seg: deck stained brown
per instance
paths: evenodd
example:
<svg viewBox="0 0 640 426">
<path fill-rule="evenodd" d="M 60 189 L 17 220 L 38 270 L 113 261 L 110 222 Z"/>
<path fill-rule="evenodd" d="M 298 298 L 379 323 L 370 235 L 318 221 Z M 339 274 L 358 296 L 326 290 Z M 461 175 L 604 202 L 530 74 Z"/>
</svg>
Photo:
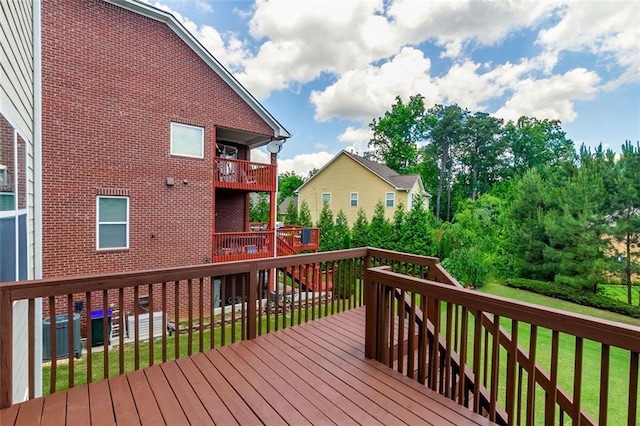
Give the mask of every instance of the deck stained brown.
<svg viewBox="0 0 640 426">
<path fill-rule="evenodd" d="M 429 424 L 446 425 L 489 424 L 487 420 L 378 363 L 364 358 L 364 307 L 229 346 L 109 379 L 17 405 L 0 412 L 0 419 L 2 424 L 142 424 L 304 424 L 322 425 Z"/>
</svg>

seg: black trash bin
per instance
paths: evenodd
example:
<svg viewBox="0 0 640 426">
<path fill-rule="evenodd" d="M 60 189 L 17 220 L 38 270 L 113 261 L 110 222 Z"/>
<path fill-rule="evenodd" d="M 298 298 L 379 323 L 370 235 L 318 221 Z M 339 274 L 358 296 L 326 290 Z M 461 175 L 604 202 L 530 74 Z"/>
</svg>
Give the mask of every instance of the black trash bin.
<svg viewBox="0 0 640 426">
<path fill-rule="evenodd" d="M 106 339 L 104 335 L 103 325 L 104 311 L 102 310 L 93 310 L 91 313 L 91 326 L 92 330 L 91 337 L 91 343 L 92 347 L 104 345 L 105 339 L 110 344 L 109 338 L 111 330 L 112 310 L 108 308 L 107 313 L 107 318 L 108 326 Z"/>
</svg>

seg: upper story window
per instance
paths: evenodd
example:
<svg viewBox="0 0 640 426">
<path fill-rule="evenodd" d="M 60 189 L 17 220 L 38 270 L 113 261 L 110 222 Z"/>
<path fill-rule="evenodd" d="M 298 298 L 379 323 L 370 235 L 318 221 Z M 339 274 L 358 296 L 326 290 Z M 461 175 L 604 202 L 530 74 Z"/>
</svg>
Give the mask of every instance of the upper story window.
<svg viewBox="0 0 640 426">
<path fill-rule="evenodd" d="M 171 154 L 198 158 L 204 158 L 204 128 L 196 126 L 187 125 L 179 123 L 171 123 Z"/>
<path fill-rule="evenodd" d="M 322 201 L 323 205 L 326 204 L 330 204 L 331 202 L 331 193 L 322 193 Z"/>
<path fill-rule="evenodd" d="M 395 193 L 393 192 L 388 192 L 387 191 L 385 200 L 386 199 L 385 203 L 386 207 L 394 207 L 395 205 Z"/>
<path fill-rule="evenodd" d="M 97 196 L 97 249 L 124 249 L 128 248 L 129 231 L 129 197 L 115 196 Z"/>
<path fill-rule="evenodd" d="M 358 193 L 351 193 L 350 196 L 350 206 L 353 207 L 357 207 L 358 205 Z"/>
</svg>

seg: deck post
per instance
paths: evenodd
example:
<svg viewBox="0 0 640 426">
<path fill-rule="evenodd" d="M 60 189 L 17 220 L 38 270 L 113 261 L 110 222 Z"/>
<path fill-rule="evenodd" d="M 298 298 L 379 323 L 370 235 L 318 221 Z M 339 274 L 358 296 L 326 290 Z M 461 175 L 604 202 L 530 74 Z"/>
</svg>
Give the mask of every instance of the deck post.
<svg viewBox="0 0 640 426">
<path fill-rule="evenodd" d="M 250 268 L 248 284 L 247 309 L 247 338 L 250 340 L 255 339 L 257 335 L 256 331 L 257 325 L 256 326 L 257 317 L 257 306 L 258 278 L 258 271 L 254 262 Z"/>
<path fill-rule="evenodd" d="M 364 269 L 364 294 L 366 314 L 365 331 L 365 358 L 377 359 L 377 355 L 376 351 L 377 345 L 377 305 L 378 305 L 376 284 L 373 281 L 371 277 L 371 273 L 368 268 L 369 266 L 367 262 Z"/>
<path fill-rule="evenodd" d="M 10 290 L 0 290 L 0 409 L 8 408 L 12 405 L 13 397 L 13 392 L 12 383 L 13 373 L 12 369 L 13 363 L 12 357 L 13 353 L 13 307 Z"/>
</svg>

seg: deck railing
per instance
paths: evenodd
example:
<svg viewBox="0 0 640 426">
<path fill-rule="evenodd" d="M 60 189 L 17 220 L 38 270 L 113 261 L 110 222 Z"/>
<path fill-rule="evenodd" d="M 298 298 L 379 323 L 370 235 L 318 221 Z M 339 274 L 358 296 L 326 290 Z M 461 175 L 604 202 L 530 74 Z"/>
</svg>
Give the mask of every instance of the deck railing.
<svg viewBox="0 0 640 426">
<path fill-rule="evenodd" d="M 0 284 L 0 409 L 12 404 L 13 350 L 13 303 L 24 300 L 28 305 L 28 314 L 29 398 L 34 398 L 35 372 L 36 320 L 36 299 L 42 298 L 43 316 L 51 323 L 45 336 L 52 361 L 45 369 L 46 394 L 192 354 L 294 325 L 362 305 L 363 295 L 360 280 L 364 273 L 367 252 L 364 248 L 345 251 L 282 257 L 138 272 L 62 279 L 52 279 Z M 86 350 L 81 359 L 74 359 L 78 343 L 69 319 L 75 317 L 81 322 L 83 335 L 87 339 Z M 60 345 L 65 345 L 68 361 L 57 361 Z M 106 344 L 91 348 L 97 334 Z M 321 290 L 329 281 L 338 291 Z M 79 316 L 77 310 L 79 300 L 83 306 Z"/>
<path fill-rule="evenodd" d="M 566 416 L 575 424 L 600 424 L 612 423 L 635 425 L 638 421 L 638 369 L 640 345 L 640 328 L 513 301 L 464 289 L 438 265 L 426 272 L 412 269 L 399 261 L 388 265 L 369 269 L 365 274 L 367 317 L 365 346 L 367 357 L 376 359 L 499 424 L 563 424 Z M 599 381 L 584 383 L 584 375 L 588 368 L 599 372 Z M 559 375 L 559 369 L 571 371 L 570 378 L 565 374 Z M 561 380 L 572 392 L 563 391 Z M 611 361 L 617 359 L 615 372 Z M 614 422 L 612 412 L 617 414 Z"/>
<path fill-rule="evenodd" d="M 243 160 L 231 159 L 216 157 L 214 167 L 214 186 L 221 188 L 236 189 L 257 192 L 271 192 L 275 191 L 276 173 L 275 165 L 262 163 L 257 163 Z"/>
<path fill-rule="evenodd" d="M 320 239 L 320 232 L 319 228 L 292 226 L 286 226 L 278 229 L 277 234 L 278 238 L 286 243 L 285 247 L 290 248 L 295 253 L 318 251 Z M 282 253 L 284 256 L 292 253 Z"/>
<path fill-rule="evenodd" d="M 45 368 L 46 394 L 245 339 L 367 304 L 366 353 L 465 406 L 504 424 L 551 424 L 569 418 L 581 424 L 606 423 L 611 411 L 623 412 L 628 424 L 638 423 L 638 352 L 640 348 L 640 328 L 550 310 L 465 290 L 432 258 L 364 248 L 348 250 L 109 275 L 0 284 L 0 409 L 12 405 L 13 350 L 13 302 L 22 301 L 28 305 L 29 398 L 34 397 L 36 335 L 36 299 L 42 298 L 44 315 L 51 323 L 46 338 L 53 361 Z M 57 333 L 57 323 L 74 317 L 78 301 L 84 302 L 79 317 L 88 348 L 80 360 L 57 361 L 57 348 L 64 344 L 71 355 L 77 349 L 72 325 Z M 582 379 L 588 368 L 601 371 L 599 383 L 587 383 Z M 91 346 L 96 331 L 108 342 L 105 348 Z M 569 368 L 574 370 L 568 385 L 557 372 Z M 539 343 L 547 338 L 550 353 L 543 353 Z M 110 329 L 119 330 L 109 344 Z M 589 354 L 595 344 L 599 358 Z M 566 352 L 576 353 L 567 363 Z M 95 310 L 103 314 L 92 320 Z"/>
<path fill-rule="evenodd" d="M 273 241 L 273 232 L 265 231 L 252 232 L 243 232 L 217 233 L 213 235 L 213 262 L 223 262 L 243 260 L 247 260 L 272 257 L 274 248 Z"/>
</svg>

